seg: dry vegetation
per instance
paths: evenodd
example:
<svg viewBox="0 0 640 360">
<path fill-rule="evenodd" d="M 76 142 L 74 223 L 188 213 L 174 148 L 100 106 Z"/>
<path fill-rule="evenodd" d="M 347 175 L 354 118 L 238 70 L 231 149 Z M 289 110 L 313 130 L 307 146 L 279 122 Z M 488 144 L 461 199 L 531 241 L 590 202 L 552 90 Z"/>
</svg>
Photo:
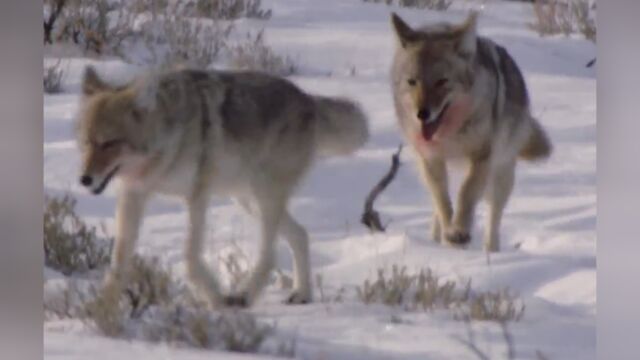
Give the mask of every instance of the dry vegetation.
<svg viewBox="0 0 640 360">
<path fill-rule="evenodd" d="M 63 92 L 62 81 L 65 74 L 61 64 L 63 60 L 59 59 L 57 62 L 49 66 L 44 66 L 43 86 L 44 92 L 48 94 L 54 94 Z"/>
<path fill-rule="evenodd" d="M 234 68 L 263 71 L 279 75 L 289 75 L 297 70 L 291 58 L 276 54 L 264 41 L 263 30 L 256 35 L 238 36 L 233 20 L 240 18 L 270 19 L 272 10 L 263 8 L 261 0 L 174 0 L 46 0 L 44 8 L 44 44 L 72 44 L 83 53 L 90 56 L 106 55 L 119 57 L 130 63 L 168 67 L 178 66 L 204 68 L 219 60 L 229 58 Z"/>
<path fill-rule="evenodd" d="M 69 194 L 59 198 L 47 196 L 44 214 L 44 231 L 45 265 L 72 277 L 52 280 L 48 287 L 45 283 L 44 311 L 46 320 L 70 318 L 80 319 L 106 336 L 168 343 L 180 346 L 190 346 L 240 352 L 259 352 L 291 357 L 295 354 L 295 340 L 279 339 L 275 333 L 275 327 L 261 322 L 249 313 L 223 313 L 212 311 L 194 296 L 188 288 L 176 279 L 156 260 L 135 256 L 129 278 L 123 291 L 119 294 L 102 289 L 99 284 L 102 273 L 95 273 L 89 277 L 82 275 L 88 271 L 103 269 L 109 262 L 110 238 L 97 236 L 97 228 L 88 225 L 75 213 L 76 202 Z M 241 269 L 234 258 L 227 262 L 230 271 L 237 272 L 235 276 L 241 276 Z"/>
<path fill-rule="evenodd" d="M 270 18 L 272 14 L 271 9 L 263 9 L 261 0 L 197 0 L 194 5 L 199 16 L 207 17 L 213 19 L 225 19 L 250 18 L 266 20 Z"/>
<path fill-rule="evenodd" d="M 278 55 L 269 47 L 264 43 L 264 31 L 260 31 L 254 36 L 251 34 L 247 34 L 246 41 L 231 48 L 230 54 L 232 63 L 235 69 L 240 70 L 255 70 L 281 76 L 288 76 L 296 73 L 297 69 L 295 63 L 291 57 Z"/>
<path fill-rule="evenodd" d="M 450 7 L 454 0 L 363 0 L 364 2 L 373 3 L 383 3 L 390 6 L 395 5 L 401 7 L 435 10 L 438 11 L 445 11 Z"/>
<path fill-rule="evenodd" d="M 595 42 L 596 38 L 595 7 L 595 1 L 592 6 L 589 0 L 535 0 L 534 5 L 535 22 L 530 25 L 535 30 L 542 36 L 560 34 L 569 35 L 575 33 L 580 33 L 587 39 Z"/>
<path fill-rule="evenodd" d="M 455 319 L 461 320 L 465 319 L 495 321 L 499 322 L 510 321 L 519 321 L 523 316 L 525 307 L 521 300 L 510 293 L 507 289 L 495 292 L 477 292 L 472 290 L 470 280 L 460 287 L 457 282 L 450 280 L 444 281 L 430 269 L 422 269 L 416 274 L 408 274 L 406 268 L 394 265 L 388 275 L 384 269 L 378 269 L 377 278 L 373 281 L 365 280 L 364 284 L 356 289 L 358 298 L 366 304 L 375 303 L 380 303 L 392 306 L 400 306 L 407 310 L 425 310 L 430 311 L 438 309 L 451 310 Z"/>
<path fill-rule="evenodd" d="M 43 233 L 44 237 L 44 245 L 45 265 L 67 275 L 74 273 L 83 273 L 88 271 L 102 268 L 109 263 L 112 238 L 105 235 L 99 235 L 98 227 L 87 225 L 75 212 L 76 200 L 69 195 L 65 195 L 59 198 L 46 196 L 45 200 Z"/>
</svg>

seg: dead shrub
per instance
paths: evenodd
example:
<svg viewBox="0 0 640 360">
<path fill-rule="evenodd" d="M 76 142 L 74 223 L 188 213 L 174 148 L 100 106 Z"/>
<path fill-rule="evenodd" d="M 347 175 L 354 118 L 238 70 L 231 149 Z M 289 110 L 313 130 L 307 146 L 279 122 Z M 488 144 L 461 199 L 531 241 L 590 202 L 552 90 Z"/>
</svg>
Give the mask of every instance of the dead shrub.
<svg viewBox="0 0 640 360">
<path fill-rule="evenodd" d="M 246 37 L 246 41 L 231 48 L 230 51 L 231 64 L 237 70 L 248 70 L 264 72 L 279 76 L 288 76 L 297 73 L 297 68 L 293 59 L 287 56 L 282 56 L 275 53 L 264 41 L 264 31 L 260 31 L 254 36 L 249 33 Z"/>
<path fill-rule="evenodd" d="M 401 7 L 423 9 L 433 10 L 440 11 L 445 11 L 450 7 L 454 0 L 389 0 L 363 0 L 364 2 L 373 3 L 384 3 L 389 6 L 395 5 Z"/>
<path fill-rule="evenodd" d="M 83 289 L 70 283 L 56 300 L 45 301 L 45 314 L 50 318 L 78 318 L 104 335 L 117 338 L 135 339 L 201 348 L 212 348 L 234 352 L 253 353 L 262 352 L 290 356 L 295 353 L 295 342 L 282 341 L 274 336 L 275 327 L 261 322 L 251 314 L 244 312 L 220 313 L 209 310 L 201 303 L 197 302 L 187 287 L 180 284 L 154 259 L 149 260 L 136 256 L 129 282 L 122 294 L 108 293 L 105 289 L 97 290 L 93 287 Z"/>
<path fill-rule="evenodd" d="M 67 275 L 74 273 L 80 273 L 102 268 L 110 262 L 110 251 L 113 239 L 105 235 L 98 235 L 97 227 L 88 225 L 80 218 L 75 209 L 76 201 L 71 195 L 67 194 L 61 197 L 45 197 L 44 220 L 44 229 L 43 227 L 45 265 Z"/>
<path fill-rule="evenodd" d="M 389 276 L 384 269 L 378 269 L 377 277 L 374 281 L 366 280 L 362 286 L 356 286 L 357 298 L 367 304 L 380 303 L 391 306 L 399 306 L 409 311 L 414 310 L 421 310 L 432 311 L 438 309 L 451 310 L 454 318 L 459 320 L 468 319 L 499 322 L 510 321 L 519 321 L 524 315 L 524 305 L 521 300 L 506 289 L 494 292 L 490 291 L 482 292 L 472 291 L 470 279 L 461 287 L 456 281 L 450 280 L 444 281 L 430 269 L 422 269 L 416 274 L 409 274 L 406 268 L 393 265 Z"/>
<path fill-rule="evenodd" d="M 529 25 L 542 36 L 560 34 L 567 36 L 574 33 L 580 33 L 587 39 L 595 42 L 596 36 L 596 25 L 594 15 L 591 11 L 596 9 L 591 5 L 589 0 L 535 0 L 533 7 L 535 17 L 535 21 Z"/>
<path fill-rule="evenodd" d="M 422 270 L 417 274 L 409 275 L 405 266 L 399 267 L 393 264 L 390 276 L 385 275 L 385 269 L 378 269 L 377 279 L 372 282 L 366 279 L 363 285 L 356 288 L 357 294 L 360 300 L 366 303 L 381 303 L 392 306 L 402 306 L 409 310 L 420 308 L 424 310 L 431 310 L 437 307 L 447 309 L 467 301 L 469 292 L 469 285 L 463 290 L 457 288 L 457 283 L 453 281 L 443 281 L 430 269 Z"/>
<path fill-rule="evenodd" d="M 63 92 L 62 81 L 65 75 L 64 70 L 61 65 L 61 58 L 57 62 L 49 66 L 45 66 L 44 70 L 43 83 L 43 88 L 45 93 L 50 94 L 54 94 Z"/>
<path fill-rule="evenodd" d="M 162 66 L 168 66 L 179 64 L 201 68 L 205 68 L 217 59 L 224 48 L 232 28 L 231 26 L 215 22 L 211 24 L 207 25 L 200 22 L 194 22 L 188 19 L 180 17 L 172 17 L 163 21 L 164 35 L 167 46 L 167 50 L 159 62 Z"/>
<path fill-rule="evenodd" d="M 458 313 L 454 317 L 459 319 L 468 318 L 473 320 L 502 322 L 513 321 L 520 321 L 524 315 L 525 307 L 524 303 L 516 296 L 510 293 L 508 289 L 503 289 L 498 291 L 491 291 L 481 292 L 470 295 L 467 305 L 458 309 Z"/>
<path fill-rule="evenodd" d="M 119 33 L 123 26 L 113 26 L 109 17 L 110 13 L 117 9 L 114 3 L 104 0 L 68 0 L 62 12 L 60 17 L 58 30 L 55 37 L 56 42 L 70 42 L 77 45 L 86 53 L 99 54 L 108 54 L 110 49 L 111 41 L 118 43 L 117 38 L 124 35 Z M 121 10 L 120 15 L 126 15 L 125 11 Z"/>
<path fill-rule="evenodd" d="M 269 19 L 272 14 L 272 9 L 262 9 L 262 0 L 197 0 L 195 3 L 196 14 L 199 16 L 214 19 L 218 19 L 231 20 L 241 18 L 251 18 L 265 20 Z"/>
</svg>

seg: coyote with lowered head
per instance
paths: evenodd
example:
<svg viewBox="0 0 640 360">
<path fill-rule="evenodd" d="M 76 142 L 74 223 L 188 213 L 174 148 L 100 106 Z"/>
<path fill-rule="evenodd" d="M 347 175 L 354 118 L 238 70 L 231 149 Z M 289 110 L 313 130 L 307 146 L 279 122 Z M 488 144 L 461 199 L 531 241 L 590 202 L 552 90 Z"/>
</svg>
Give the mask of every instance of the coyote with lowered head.
<svg viewBox="0 0 640 360">
<path fill-rule="evenodd" d="M 485 250 L 499 251 L 499 227 L 504 208 L 512 191 L 517 158 L 533 161 L 550 157 L 552 146 L 540 122 L 531 115 L 528 93 L 523 77 L 514 60 L 504 48 L 486 37 L 478 36 L 476 30 L 477 13 L 472 13 L 463 24 L 441 23 L 414 29 L 394 13 L 391 18 L 398 44 L 392 67 L 392 85 L 396 112 L 401 130 L 417 154 L 420 172 L 430 191 L 435 209 L 432 224 L 432 237 L 437 241 L 457 245 L 467 245 L 471 239 L 470 233 L 476 204 L 482 195 L 486 195 L 489 205 L 489 211 L 484 237 Z M 447 161 L 455 158 L 466 159 L 469 168 L 458 195 L 455 212 L 448 193 Z"/>
<path fill-rule="evenodd" d="M 318 156 L 346 155 L 360 148 L 368 138 L 367 119 L 357 104 L 345 99 L 309 95 L 287 80 L 260 73 L 181 70 L 146 74 L 123 86 L 114 86 L 103 80 L 92 67 L 87 67 L 82 84 L 83 93 L 78 120 L 78 143 L 83 156 L 80 182 L 92 192 L 99 195 L 115 177 L 120 181 L 116 212 L 117 234 L 110 267 L 103 290 L 112 296 L 119 294 L 126 280 L 146 201 L 155 193 L 176 195 L 184 199 L 189 212 L 189 225 L 185 250 L 188 277 L 213 305 L 248 306 L 252 304 L 265 284 L 274 265 L 276 237 L 281 236 L 288 241 L 294 257 L 294 290 L 288 300 L 291 304 L 311 301 L 312 293 L 307 232 L 287 211 L 287 201 Z M 230 195 L 260 219 L 262 243 L 257 263 L 237 292 L 224 296 L 218 281 L 202 260 L 203 234 L 209 201 L 212 194 Z"/>
</svg>

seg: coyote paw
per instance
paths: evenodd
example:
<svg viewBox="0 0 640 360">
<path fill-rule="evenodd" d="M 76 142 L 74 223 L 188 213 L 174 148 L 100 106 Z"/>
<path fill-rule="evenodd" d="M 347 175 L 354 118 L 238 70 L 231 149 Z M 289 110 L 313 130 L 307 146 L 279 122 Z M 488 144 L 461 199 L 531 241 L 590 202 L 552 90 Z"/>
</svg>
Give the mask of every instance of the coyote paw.
<svg viewBox="0 0 640 360">
<path fill-rule="evenodd" d="M 447 232 L 446 237 L 447 242 L 450 244 L 457 246 L 461 246 L 469 244 L 471 240 L 471 237 L 469 233 L 459 230 L 455 230 L 453 231 Z"/>
<path fill-rule="evenodd" d="M 307 304 L 311 302 L 311 296 L 307 294 L 303 295 L 302 294 L 302 293 L 298 291 L 294 291 L 287 299 L 285 303 L 290 305 L 299 304 Z"/>
<path fill-rule="evenodd" d="M 246 295 L 231 295 L 224 297 L 223 302 L 225 306 L 230 307 L 236 307 L 245 308 L 249 306 L 249 302 Z"/>
</svg>

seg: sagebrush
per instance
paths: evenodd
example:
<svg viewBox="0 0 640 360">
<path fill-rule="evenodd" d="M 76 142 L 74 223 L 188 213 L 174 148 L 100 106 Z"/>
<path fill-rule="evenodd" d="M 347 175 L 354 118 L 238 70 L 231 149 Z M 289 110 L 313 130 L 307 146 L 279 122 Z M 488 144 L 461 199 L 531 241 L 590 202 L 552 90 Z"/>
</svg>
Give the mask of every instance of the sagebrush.
<svg viewBox="0 0 640 360">
<path fill-rule="evenodd" d="M 248 70 L 261 71 L 280 76 L 287 76 L 297 73 L 297 68 L 295 63 L 292 58 L 275 53 L 270 47 L 265 44 L 264 39 L 264 32 L 261 31 L 254 35 L 247 33 L 246 41 L 231 48 L 230 53 L 232 67 L 238 70 Z"/>
<path fill-rule="evenodd" d="M 524 315 L 524 305 L 521 300 L 507 289 L 494 292 L 490 291 L 473 291 L 470 279 L 462 285 L 452 280 L 442 280 L 435 272 L 428 268 L 422 269 L 417 273 L 411 275 L 405 267 L 393 265 L 390 274 L 384 269 L 378 269 L 376 280 L 365 280 L 363 285 L 356 287 L 358 299 L 367 304 L 380 303 L 391 306 L 399 306 L 409 311 L 445 309 L 451 311 L 455 319 L 466 319 L 496 321 L 519 321 Z"/>
<path fill-rule="evenodd" d="M 240 59 L 243 67 L 259 70 L 264 67 L 269 71 L 279 72 L 292 71 L 287 58 L 278 56 L 262 42 L 262 35 L 243 37 L 238 45 L 229 37 L 234 29 L 233 20 L 240 18 L 270 19 L 272 13 L 270 9 L 265 9 L 260 0 L 218 0 L 214 1 L 188 0 L 46 0 L 44 6 L 44 44 L 65 43 L 74 44 L 87 55 L 108 55 L 117 56 L 130 63 L 167 67 L 180 66 L 206 68 L 219 59 L 223 52 L 230 53 L 232 57 Z"/>
<path fill-rule="evenodd" d="M 542 36 L 560 34 L 567 36 L 574 33 L 581 33 L 586 39 L 596 42 L 595 3 L 588 0 L 535 0 L 533 6 L 535 18 L 534 22 L 529 25 Z"/>
<path fill-rule="evenodd" d="M 444 11 L 448 9 L 452 4 L 454 0 L 363 0 L 364 2 L 373 3 L 383 3 L 387 5 L 395 5 L 401 7 L 435 10 L 438 11 Z"/>
<path fill-rule="evenodd" d="M 74 273 L 81 273 L 105 267 L 110 262 L 110 253 L 113 239 L 107 235 L 104 229 L 99 232 L 98 227 L 87 224 L 76 212 L 76 200 L 68 194 L 58 197 L 45 196 L 44 219 L 44 226 L 43 230 L 45 265 L 67 275 Z"/>
<path fill-rule="evenodd" d="M 62 83 L 65 73 L 62 67 L 60 58 L 56 63 L 44 67 L 43 86 L 44 92 L 48 94 L 54 94 L 59 93 L 63 91 Z"/>
</svg>

